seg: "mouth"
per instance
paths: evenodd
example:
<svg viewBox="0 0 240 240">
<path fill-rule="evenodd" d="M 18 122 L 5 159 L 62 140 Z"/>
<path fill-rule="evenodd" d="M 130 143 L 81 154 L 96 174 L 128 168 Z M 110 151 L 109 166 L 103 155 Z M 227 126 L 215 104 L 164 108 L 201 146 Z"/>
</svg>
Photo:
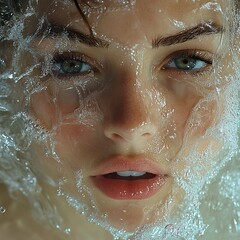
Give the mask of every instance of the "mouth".
<svg viewBox="0 0 240 240">
<path fill-rule="evenodd" d="M 157 175 L 150 173 L 146 172 L 130 171 L 122 171 L 120 172 L 115 172 L 103 175 L 105 178 L 112 179 L 119 179 L 129 181 L 133 181 L 143 179 L 150 179 L 155 177 Z"/>
<path fill-rule="evenodd" d="M 96 187 L 106 196 L 116 200 L 137 200 L 146 199 L 154 195 L 161 190 L 167 179 L 168 175 L 163 173 L 157 164 L 147 159 L 137 157 L 131 158 L 121 156 L 117 156 L 106 161 L 100 167 L 92 177 L 93 182 Z"/>
</svg>

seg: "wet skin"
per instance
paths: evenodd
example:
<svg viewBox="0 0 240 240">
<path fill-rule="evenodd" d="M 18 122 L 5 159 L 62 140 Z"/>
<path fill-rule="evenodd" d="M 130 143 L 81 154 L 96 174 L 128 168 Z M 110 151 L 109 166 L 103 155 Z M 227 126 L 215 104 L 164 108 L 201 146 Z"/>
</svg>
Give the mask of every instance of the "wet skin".
<svg viewBox="0 0 240 240">
<path fill-rule="evenodd" d="M 203 153 L 210 144 L 215 153 L 222 143 L 210 137 L 201 138 L 211 126 L 217 122 L 217 108 L 224 109 L 224 97 L 213 98 L 209 101 L 202 101 L 205 97 L 217 95 L 214 78 L 211 74 L 213 69 L 212 62 L 218 49 L 217 55 L 222 56 L 222 47 L 218 48 L 221 40 L 223 16 L 221 12 L 207 8 L 208 1 L 150 1 L 137 1 L 134 7 L 108 2 L 104 3 L 109 11 L 98 12 L 92 8 L 88 17 L 89 24 L 95 32 L 94 36 L 102 41 L 99 47 L 76 41 L 75 31 L 89 36 L 89 31 L 74 5 L 65 6 L 64 4 L 50 5 L 43 1 L 36 7 L 40 17 L 44 14 L 49 23 L 55 26 L 55 32 L 42 36 L 42 32 L 30 43 L 43 66 L 37 68 L 35 74 L 44 88 L 40 91 L 33 88 L 28 105 L 28 112 L 40 125 L 45 131 L 52 133 L 51 137 L 55 144 L 55 157 L 45 156 L 46 146 L 50 148 L 48 144 L 33 143 L 31 149 L 33 156 L 31 164 L 39 175 L 45 191 L 50 195 L 56 205 L 67 211 L 61 210 L 62 214 L 67 218 L 74 231 L 79 231 L 77 222 L 85 221 L 84 216 L 74 214 L 74 210 L 68 207 L 63 197 L 56 197 L 56 192 L 43 181 L 46 176 L 50 178 L 55 186 L 64 177 L 68 180 L 63 183 L 62 190 L 88 206 L 91 212 L 96 213 L 94 206 L 100 211 L 96 214 L 101 220 L 100 213 L 107 214 L 107 222 L 118 228 L 122 228 L 131 231 L 144 224 L 159 220 L 166 214 L 163 205 L 169 198 L 173 199 L 167 214 L 172 214 L 184 195 L 183 191 L 174 180 L 176 173 L 184 178 L 184 169 L 190 165 L 185 159 L 196 145 L 198 153 Z M 130 161 L 134 158 L 145 158 L 157 164 L 166 177 L 166 181 L 159 191 L 149 198 L 138 200 L 134 199 L 124 200 L 113 199 L 107 196 L 95 186 L 91 178 L 97 174 L 96 170 L 108 159 L 117 156 L 124 156 Z M 195 28 L 200 25 L 207 30 L 203 33 L 198 32 L 199 36 L 177 43 L 167 37 L 182 34 L 188 29 Z M 173 61 L 182 57 L 188 58 L 196 54 L 197 63 L 192 70 L 179 69 Z M 82 60 L 87 71 L 68 73 L 69 60 Z M 58 35 L 62 25 L 74 32 L 74 37 L 64 40 L 64 45 L 56 46 L 63 38 Z M 46 53 L 55 60 L 50 63 L 51 72 L 42 78 L 42 68 L 46 67 L 44 57 Z M 218 87 L 221 91 L 225 84 L 223 77 L 230 73 L 220 67 Z M 76 173 L 81 173 L 81 189 L 76 183 Z M 224 56 L 218 64 L 223 65 L 229 62 L 229 56 Z M 211 166 L 207 160 L 203 164 L 204 174 Z M 222 1 L 215 1 L 217 7 L 227 8 Z M 28 26 L 27 34 L 32 32 L 37 25 Z M 27 59 L 23 66 L 31 64 Z M 22 86 L 26 86 L 28 78 Z M 190 123 L 193 127 L 188 131 Z M 91 224 L 86 224 L 91 230 Z M 208 80 L 213 84 L 207 85 Z M 211 21 L 211 26 L 206 28 Z"/>
</svg>

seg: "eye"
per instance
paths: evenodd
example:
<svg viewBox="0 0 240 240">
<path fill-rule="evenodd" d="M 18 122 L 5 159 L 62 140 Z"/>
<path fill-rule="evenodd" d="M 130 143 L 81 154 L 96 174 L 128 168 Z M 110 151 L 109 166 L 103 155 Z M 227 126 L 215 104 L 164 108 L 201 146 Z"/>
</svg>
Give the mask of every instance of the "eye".
<svg viewBox="0 0 240 240">
<path fill-rule="evenodd" d="M 62 78 L 66 77 L 83 76 L 87 75 L 91 73 L 95 73 L 97 70 L 97 68 L 93 66 L 97 64 L 95 63 L 91 63 L 89 62 L 94 62 L 88 58 L 88 57 L 77 54 L 79 53 L 70 52 L 66 52 L 68 53 L 56 54 L 54 57 L 52 61 L 52 65 L 51 69 L 54 75 L 57 75 L 57 77 L 62 77 Z"/>
<path fill-rule="evenodd" d="M 80 60 L 65 60 L 59 63 L 59 67 L 60 73 L 70 74 L 85 73 L 90 71 L 91 70 L 91 66 L 88 64 Z"/>
<path fill-rule="evenodd" d="M 176 58 L 171 62 L 167 65 L 165 65 L 169 68 L 175 68 L 181 70 L 197 70 L 203 68 L 207 66 L 207 63 L 205 61 L 190 57 L 178 57 L 180 58 Z"/>
<path fill-rule="evenodd" d="M 68 87 L 74 87 L 83 98 L 94 92 L 98 91 L 102 89 L 105 83 L 104 78 L 103 67 L 102 63 L 97 60 L 90 57 L 80 52 L 62 52 L 55 54 L 50 62 L 50 68 L 49 77 L 53 78 L 53 83 L 56 83 L 57 87 L 61 86 L 65 88 Z"/>
<path fill-rule="evenodd" d="M 177 52 L 177 54 L 170 57 L 170 61 L 165 65 L 164 65 L 162 69 L 167 69 L 171 70 L 172 69 L 178 71 L 182 71 L 192 73 L 190 72 L 205 71 L 211 64 L 212 66 L 212 60 L 210 56 L 209 57 L 207 53 L 198 51 L 180 51 L 182 52 Z"/>
</svg>

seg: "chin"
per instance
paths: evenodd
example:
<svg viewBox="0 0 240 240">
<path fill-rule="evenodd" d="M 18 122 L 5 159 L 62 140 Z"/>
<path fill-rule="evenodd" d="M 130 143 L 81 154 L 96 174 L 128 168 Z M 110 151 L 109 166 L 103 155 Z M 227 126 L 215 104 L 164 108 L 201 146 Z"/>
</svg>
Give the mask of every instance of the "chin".
<svg viewBox="0 0 240 240">
<path fill-rule="evenodd" d="M 108 224 L 117 229 L 123 230 L 131 233 L 136 231 L 140 229 L 146 225 L 151 224 L 162 219 L 163 215 L 163 211 L 164 205 L 163 201 L 155 198 L 144 200 L 135 200 L 127 201 L 117 200 L 119 201 L 104 198 L 98 201 L 99 204 L 98 207 L 99 212 L 104 213 L 105 219 Z"/>
</svg>

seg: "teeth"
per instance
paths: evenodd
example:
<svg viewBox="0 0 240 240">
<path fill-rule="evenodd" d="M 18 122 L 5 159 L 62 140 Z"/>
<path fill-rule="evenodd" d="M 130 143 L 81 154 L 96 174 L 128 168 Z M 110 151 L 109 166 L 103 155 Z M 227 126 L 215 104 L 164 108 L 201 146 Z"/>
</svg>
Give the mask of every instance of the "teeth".
<svg viewBox="0 0 240 240">
<path fill-rule="evenodd" d="M 121 172 L 117 172 L 117 176 L 118 175 L 122 177 L 127 177 L 131 176 L 135 177 L 144 176 L 142 175 L 146 174 L 146 172 L 142 172 L 132 171 L 125 171 Z"/>
</svg>

